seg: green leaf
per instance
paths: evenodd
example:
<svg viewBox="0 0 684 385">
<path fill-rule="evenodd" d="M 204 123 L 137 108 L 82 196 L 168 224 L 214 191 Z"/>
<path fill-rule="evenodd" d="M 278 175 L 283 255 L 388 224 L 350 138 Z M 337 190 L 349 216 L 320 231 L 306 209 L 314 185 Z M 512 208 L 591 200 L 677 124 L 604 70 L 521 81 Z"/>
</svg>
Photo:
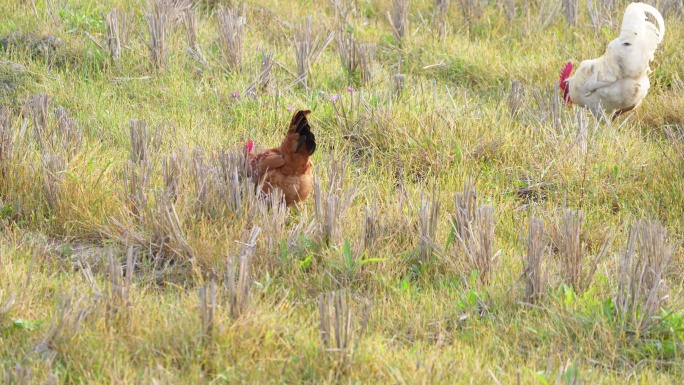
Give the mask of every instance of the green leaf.
<svg viewBox="0 0 684 385">
<path fill-rule="evenodd" d="M 563 290 L 565 294 L 565 305 L 568 306 L 573 303 L 576 299 L 577 298 L 573 288 L 572 287 L 567 285 L 563 285 Z"/>
<path fill-rule="evenodd" d="M 469 303 L 473 306 L 477 305 L 478 297 L 475 291 L 473 290 L 469 290 L 467 294 L 467 298 Z"/>
<path fill-rule="evenodd" d="M 544 375 L 544 372 L 540 372 L 542 371 L 538 372 L 532 372 L 536 379 L 544 385 L 548 385 L 548 381 Z"/>
<path fill-rule="evenodd" d="M 445 249 L 445 254 L 447 254 L 449 250 L 449 248 L 452 242 L 455 238 L 456 234 L 455 232 L 455 228 L 452 226 L 451 230 L 446 242 Z"/>
<path fill-rule="evenodd" d="M 302 270 L 306 270 L 310 267 L 313 255 L 314 254 L 309 254 L 307 257 L 302 260 L 299 261 L 299 265 Z"/>
<path fill-rule="evenodd" d="M 41 324 L 43 322 L 39 320 L 35 321 L 31 321 L 24 319 L 20 318 L 13 321 L 13 325 L 15 328 L 28 330 L 31 331 L 33 330 Z"/>
<path fill-rule="evenodd" d="M 367 258 L 367 259 L 360 260 L 362 261 L 357 265 L 360 267 L 368 263 L 377 262 L 381 262 L 386 260 L 386 258 Z"/>
<path fill-rule="evenodd" d="M 478 278 L 478 271 L 476 270 L 472 270 L 469 277 L 469 283 L 470 285 L 474 285 L 476 282 Z"/>
<path fill-rule="evenodd" d="M 352 256 L 351 248 L 350 245 L 349 240 L 345 238 L 344 245 L 343 243 L 342 251 L 345 263 L 346 266 L 348 270 L 353 270 L 355 262 Z"/>
</svg>

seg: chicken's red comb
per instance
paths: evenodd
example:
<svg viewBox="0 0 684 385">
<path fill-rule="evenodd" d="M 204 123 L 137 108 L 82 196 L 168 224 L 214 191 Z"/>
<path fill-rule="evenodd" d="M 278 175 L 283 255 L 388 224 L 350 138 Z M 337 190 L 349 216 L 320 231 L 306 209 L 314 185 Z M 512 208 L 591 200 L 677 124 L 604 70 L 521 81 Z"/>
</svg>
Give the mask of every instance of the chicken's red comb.
<svg viewBox="0 0 684 385">
<path fill-rule="evenodd" d="M 252 152 L 254 144 L 252 140 L 248 140 L 245 144 L 245 146 L 244 148 L 246 152 Z"/>
<path fill-rule="evenodd" d="M 565 66 L 561 72 L 560 77 L 560 85 L 559 85 L 562 90 L 565 90 L 567 85 L 566 81 L 570 75 L 573 69 L 573 67 L 572 62 L 568 62 Z"/>
</svg>

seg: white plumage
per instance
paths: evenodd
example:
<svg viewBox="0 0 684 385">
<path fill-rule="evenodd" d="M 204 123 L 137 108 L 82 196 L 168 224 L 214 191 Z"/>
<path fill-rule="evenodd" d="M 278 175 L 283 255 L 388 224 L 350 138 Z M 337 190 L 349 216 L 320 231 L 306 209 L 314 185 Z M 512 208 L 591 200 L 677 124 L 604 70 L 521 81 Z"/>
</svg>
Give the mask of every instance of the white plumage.
<svg viewBox="0 0 684 385">
<path fill-rule="evenodd" d="M 623 19 L 620 36 L 609 43 L 604 55 L 598 59 L 582 61 L 578 69 L 572 77 L 567 78 L 572 68 L 570 62 L 561 75 L 561 88 L 567 101 L 589 108 L 595 116 L 602 107 L 609 114 L 617 115 L 635 108 L 640 104 L 650 88 L 648 75 L 650 71 L 649 63 L 654 59 L 654 53 L 664 37 L 665 27 L 661 14 L 652 6 L 642 3 L 631 3 L 626 9 Z M 657 25 L 648 20 L 648 14 L 653 16 Z"/>
</svg>

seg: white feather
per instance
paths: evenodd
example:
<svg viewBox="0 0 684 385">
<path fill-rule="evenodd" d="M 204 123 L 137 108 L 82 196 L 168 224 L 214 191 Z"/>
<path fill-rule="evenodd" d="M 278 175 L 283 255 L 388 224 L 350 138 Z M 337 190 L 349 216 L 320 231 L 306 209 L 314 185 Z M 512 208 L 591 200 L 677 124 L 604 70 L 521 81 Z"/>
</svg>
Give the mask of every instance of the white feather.
<svg viewBox="0 0 684 385">
<path fill-rule="evenodd" d="M 609 43 L 604 55 L 597 59 L 583 61 L 577 71 L 568 81 L 570 98 L 576 105 L 588 107 L 596 114 L 600 107 L 609 112 L 632 109 L 639 105 L 647 93 L 650 86 L 648 75 L 650 71 L 649 64 L 654 58 L 654 53 L 664 37 L 665 27 L 661 14 L 652 6 L 642 3 L 631 3 L 626 9 L 623 19 L 620 35 Z M 657 25 L 648 20 L 647 14 L 652 15 Z"/>
</svg>

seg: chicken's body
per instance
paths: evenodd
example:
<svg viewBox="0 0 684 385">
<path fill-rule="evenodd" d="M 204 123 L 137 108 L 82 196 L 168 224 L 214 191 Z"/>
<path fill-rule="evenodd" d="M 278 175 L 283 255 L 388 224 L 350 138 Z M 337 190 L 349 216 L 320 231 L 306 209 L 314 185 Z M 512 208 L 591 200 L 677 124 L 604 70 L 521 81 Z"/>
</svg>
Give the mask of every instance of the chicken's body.
<svg viewBox="0 0 684 385">
<path fill-rule="evenodd" d="M 262 193 L 268 194 L 275 188 L 281 189 L 287 206 L 305 200 L 311 192 L 313 185 L 313 164 L 310 158 L 316 148 L 315 135 L 311 132 L 307 117 L 311 111 L 297 111 L 292 119 L 290 127 L 283 142 L 279 147 L 265 150 L 255 154 L 252 150 L 252 141 L 248 142 L 245 148 L 249 160 L 251 172 L 257 182 L 263 181 Z"/>
<path fill-rule="evenodd" d="M 580 66 L 572 77 L 567 78 L 572 70 L 572 64 L 568 63 L 562 73 L 560 87 L 564 92 L 564 99 L 568 102 L 589 108 L 595 116 L 602 109 L 615 116 L 635 108 L 640 104 L 650 88 L 648 75 L 650 71 L 649 63 L 653 60 L 654 54 L 664 35 L 664 22 L 659 12 L 651 6 L 643 3 L 632 3 L 626 9 L 621 28 L 621 35 L 609 43 L 604 55 L 598 59 L 581 61 Z M 659 25 L 655 25 L 647 19 L 647 14 L 651 14 Z"/>
</svg>

